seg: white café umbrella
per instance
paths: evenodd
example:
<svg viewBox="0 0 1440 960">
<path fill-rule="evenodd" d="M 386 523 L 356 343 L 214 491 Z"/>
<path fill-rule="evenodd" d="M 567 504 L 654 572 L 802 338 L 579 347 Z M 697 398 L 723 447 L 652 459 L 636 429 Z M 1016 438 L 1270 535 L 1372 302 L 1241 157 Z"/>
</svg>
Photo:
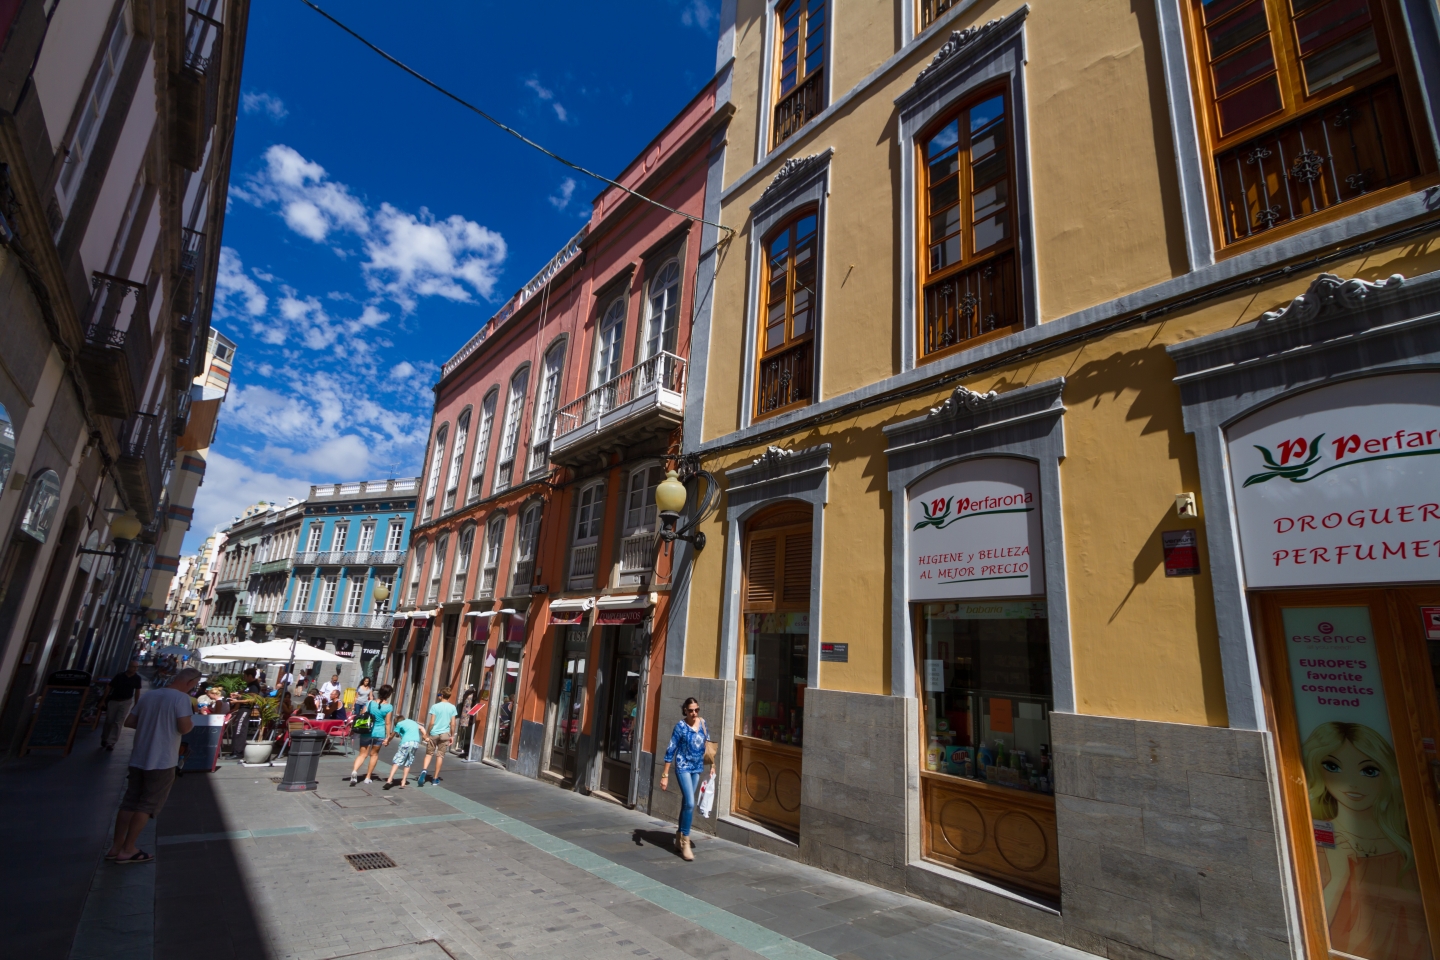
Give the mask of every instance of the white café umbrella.
<svg viewBox="0 0 1440 960">
<path fill-rule="evenodd" d="M 255 659 L 247 655 L 261 644 L 247 641 L 207 646 L 200 649 L 203 663 L 221 663 L 245 661 Z"/>
<path fill-rule="evenodd" d="M 273 663 L 306 662 L 320 662 L 349 663 L 350 659 L 330 651 L 314 647 L 302 641 L 278 639 L 262 643 L 253 643 L 253 649 L 244 650 L 244 659 Z"/>
</svg>

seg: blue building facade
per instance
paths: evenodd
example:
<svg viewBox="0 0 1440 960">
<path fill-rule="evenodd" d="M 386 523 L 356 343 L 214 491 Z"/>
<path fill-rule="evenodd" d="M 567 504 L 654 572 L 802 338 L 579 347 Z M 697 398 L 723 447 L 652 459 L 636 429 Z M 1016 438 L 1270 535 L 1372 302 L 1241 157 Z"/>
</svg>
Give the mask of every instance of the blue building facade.
<svg viewBox="0 0 1440 960">
<path fill-rule="evenodd" d="M 277 638 L 296 637 L 313 646 L 330 649 L 352 659 L 359 671 L 343 670 L 347 683 L 363 674 L 376 678 L 391 630 L 398 574 L 408 549 L 419 485 L 418 478 L 314 485 L 303 504 L 302 517 L 289 535 L 295 543 L 289 552 L 290 568 L 281 606 L 270 618 Z M 374 593 L 383 586 L 390 596 L 378 600 Z"/>
</svg>

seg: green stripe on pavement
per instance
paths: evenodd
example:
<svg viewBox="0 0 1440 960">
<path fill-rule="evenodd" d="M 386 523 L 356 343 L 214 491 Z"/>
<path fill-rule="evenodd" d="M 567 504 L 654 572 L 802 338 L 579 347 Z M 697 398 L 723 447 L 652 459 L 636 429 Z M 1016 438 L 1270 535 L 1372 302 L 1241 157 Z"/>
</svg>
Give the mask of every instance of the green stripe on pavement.
<svg viewBox="0 0 1440 960">
<path fill-rule="evenodd" d="M 158 838 L 156 842 L 157 846 L 226 840 L 226 841 L 294 835 L 313 832 L 314 828 L 309 826 L 288 827 L 181 835 L 176 835 Z"/>
<path fill-rule="evenodd" d="M 352 821 L 351 826 L 357 829 L 365 829 L 412 825 L 473 819 L 469 814 L 463 813 L 450 814 L 360 821 Z"/>
<path fill-rule="evenodd" d="M 679 891 L 661 882 L 477 802 L 437 786 L 426 790 L 427 794 L 446 803 L 469 818 L 474 818 L 632 893 L 673 914 L 729 940 L 746 949 L 774 960 L 831 960 L 829 955 L 714 905 Z M 414 818 L 424 820 L 440 818 Z"/>
</svg>

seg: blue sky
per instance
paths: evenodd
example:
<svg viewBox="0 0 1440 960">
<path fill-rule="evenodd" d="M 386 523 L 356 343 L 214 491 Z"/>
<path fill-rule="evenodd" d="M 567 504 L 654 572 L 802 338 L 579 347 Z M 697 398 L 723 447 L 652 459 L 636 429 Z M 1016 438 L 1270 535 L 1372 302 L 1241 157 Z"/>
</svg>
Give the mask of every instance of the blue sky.
<svg viewBox="0 0 1440 960">
<path fill-rule="evenodd" d="M 600 186 L 526 147 L 393 67 L 296 0 L 262 0 L 252 6 L 213 325 L 238 344 L 236 368 L 185 551 L 253 502 L 306 496 L 310 483 L 419 474 L 439 366 L 583 225 Z M 323 7 L 410 65 L 557 152 L 608 176 L 618 173 L 713 74 L 719 0 L 528 4 L 425 0 L 320 0 Z"/>
</svg>

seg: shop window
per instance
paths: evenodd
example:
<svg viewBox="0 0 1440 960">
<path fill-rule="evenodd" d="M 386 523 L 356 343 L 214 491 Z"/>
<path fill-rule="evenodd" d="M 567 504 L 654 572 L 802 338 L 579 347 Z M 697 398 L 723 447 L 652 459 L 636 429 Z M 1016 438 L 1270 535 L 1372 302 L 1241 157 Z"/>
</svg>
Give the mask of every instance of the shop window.
<svg viewBox="0 0 1440 960">
<path fill-rule="evenodd" d="M 811 508 L 791 504 L 764 514 L 749 526 L 744 559 L 743 641 L 741 647 L 741 712 L 737 751 L 737 768 L 746 772 L 737 785 L 736 809 L 745 816 L 793 830 L 799 827 L 799 765 L 804 736 L 804 697 L 808 682 L 812 548 Z"/>
<path fill-rule="evenodd" d="M 1375 203 L 1432 164 L 1418 154 L 1406 104 L 1409 77 L 1392 44 L 1392 27 L 1404 30 L 1392 0 L 1192 0 L 1199 95 L 1213 160 L 1214 185 L 1223 243 L 1237 242 L 1364 197 Z"/>
<path fill-rule="evenodd" d="M 765 282 L 759 319 L 756 418 L 764 417 L 813 402 L 815 335 L 818 321 L 817 268 L 819 258 L 818 213 L 812 207 L 784 223 L 765 240 Z"/>
<path fill-rule="evenodd" d="M 923 214 L 921 262 L 923 282 L 920 340 L 923 358 L 933 357 L 1015 330 L 1021 324 L 1015 260 L 1015 227 L 1012 164 L 1012 133 L 1006 92 L 993 89 L 966 102 L 916 140 L 921 146 L 924 173 L 920 205 Z"/>
<path fill-rule="evenodd" d="M 924 856 L 1058 898 L 1059 883 L 1050 723 L 1054 703 L 1050 651 L 1051 639 L 1043 564 L 1038 466 L 1034 462 L 1005 456 L 958 461 L 923 477 L 908 489 L 908 593 L 916 631 L 918 687 L 921 692 L 920 776 Z"/>
<path fill-rule="evenodd" d="M 827 15 L 826 0 L 792 0 L 778 6 L 776 11 L 778 40 L 775 102 L 771 149 L 775 148 L 797 132 L 825 108 L 824 76 Z"/>
</svg>

